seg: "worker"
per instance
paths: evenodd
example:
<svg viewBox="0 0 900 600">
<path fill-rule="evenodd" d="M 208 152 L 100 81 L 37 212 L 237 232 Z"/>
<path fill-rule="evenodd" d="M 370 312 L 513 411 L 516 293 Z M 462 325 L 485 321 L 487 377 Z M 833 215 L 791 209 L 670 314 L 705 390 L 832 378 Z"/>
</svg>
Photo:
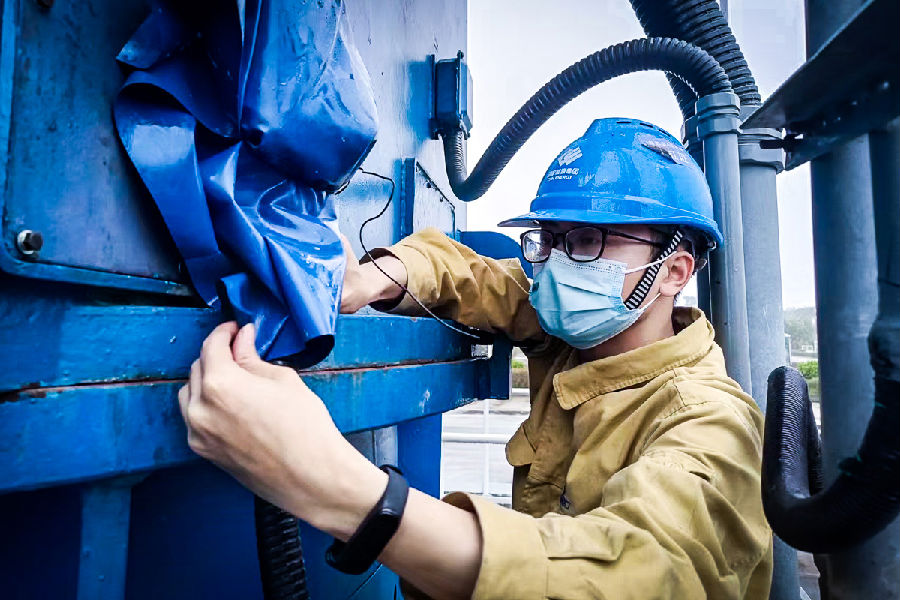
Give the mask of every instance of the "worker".
<svg viewBox="0 0 900 600">
<path fill-rule="evenodd" d="M 772 565 L 772 537 L 761 506 L 760 457 L 763 416 L 753 401 L 728 375 L 710 323 L 699 309 L 675 306 L 676 299 L 722 237 L 713 219 L 710 193 L 701 170 L 674 137 L 653 125 L 632 119 L 600 119 L 559 154 L 545 174 L 529 212 L 499 225 L 530 227 L 521 237 L 523 257 L 535 265 L 531 283 L 516 260 L 490 260 L 431 228 L 415 234 L 359 264 L 349 255 L 341 311 L 351 313 L 366 305 L 400 314 L 423 315 L 418 300 L 442 317 L 509 337 L 528 357 L 532 410 L 505 448 L 514 472 L 511 510 L 474 495 L 454 493 L 440 501 L 406 486 L 400 474 L 373 466 L 340 435 L 321 400 L 307 388 L 293 370 L 261 361 L 255 350 L 253 326 L 221 325 L 210 334 L 179 397 L 192 449 L 226 469 L 256 493 L 336 538 L 337 562 L 375 556 L 404 579 L 407 597 L 502 599 L 672 598 L 768 598 Z M 403 514 L 380 529 L 370 522 L 392 512 Z"/>
</svg>

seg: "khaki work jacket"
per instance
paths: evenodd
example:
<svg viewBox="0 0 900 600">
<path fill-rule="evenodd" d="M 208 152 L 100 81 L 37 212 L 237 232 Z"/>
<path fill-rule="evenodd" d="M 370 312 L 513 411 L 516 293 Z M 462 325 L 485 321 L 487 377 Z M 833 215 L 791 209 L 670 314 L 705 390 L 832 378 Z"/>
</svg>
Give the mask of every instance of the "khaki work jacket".
<svg viewBox="0 0 900 600">
<path fill-rule="evenodd" d="M 473 599 L 637 599 L 768 598 L 772 568 L 772 535 L 762 511 L 760 485 L 762 414 L 753 401 L 726 373 L 723 356 L 709 322 L 698 309 L 677 308 L 674 316 L 677 335 L 623 354 L 579 365 L 576 350 L 542 332 L 528 298 L 529 281 L 516 260 L 493 260 L 480 255 L 431 228 L 373 254 L 394 254 L 408 270 L 408 290 L 441 316 L 484 330 L 504 333 L 527 352 L 532 411 L 506 446 L 507 458 L 514 468 L 513 511 L 471 494 L 452 493 L 444 500 L 476 514 L 483 534 L 483 557 Z M 419 316 L 422 310 L 407 295 L 390 311 Z"/>
</svg>

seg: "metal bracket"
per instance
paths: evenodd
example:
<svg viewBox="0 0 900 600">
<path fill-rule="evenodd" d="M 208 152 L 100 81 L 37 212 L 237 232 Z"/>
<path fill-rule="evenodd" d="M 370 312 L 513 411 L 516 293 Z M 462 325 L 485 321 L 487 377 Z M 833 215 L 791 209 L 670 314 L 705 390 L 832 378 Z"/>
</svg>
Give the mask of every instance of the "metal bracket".
<svg viewBox="0 0 900 600">
<path fill-rule="evenodd" d="M 440 213 L 442 209 L 435 211 L 435 207 L 446 206 L 449 211 L 449 222 L 444 229 L 453 239 L 459 239 L 459 231 L 457 226 L 456 209 L 454 202 L 439 186 L 418 161 L 414 158 L 407 158 L 402 161 L 401 168 L 399 221 L 397 227 L 398 237 L 402 239 L 417 230 L 416 216 L 427 225 L 437 225 L 446 220 Z M 430 197 L 433 201 L 428 203 L 417 201 L 417 197 L 425 198 Z"/>
<path fill-rule="evenodd" d="M 744 121 L 747 128 L 782 128 L 788 133 L 782 146 L 787 152 L 787 170 L 829 152 L 832 147 L 882 126 L 900 114 L 900 71 L 896 68 L 900 55 L 900 46 L 897 42 L 896 24 L 900 18 L 900 5 L 894 0 L 869 0 L 849 20 L 760 107 Z"/>
</svg>

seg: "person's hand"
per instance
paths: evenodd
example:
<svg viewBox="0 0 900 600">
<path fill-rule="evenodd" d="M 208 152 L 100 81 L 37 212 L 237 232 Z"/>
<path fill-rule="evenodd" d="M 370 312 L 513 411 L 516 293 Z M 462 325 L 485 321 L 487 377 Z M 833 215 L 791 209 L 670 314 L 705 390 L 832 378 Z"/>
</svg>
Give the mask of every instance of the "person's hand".
<svg viewBox="0 0 900 600">
<path fill-rule="evenodd" d="M 346 266 L 343 285 L 340 309 L 340 313 L 354 313 L 363 307 L 375 301 L 395 299 L 403 292 L 391 279 L 387 277 L 372 263 L 360 264 L 347 238 L 341 234 L 342 242 L 346 257 Z M 397 281 L 405 285 L 407 276 L 405 268 L 401 262 L 392 256 L 385 256 L 377 259 L 379 266 L 386 271 Z"/>
<path fill-rule="evenodd" d="M 334 534 L 345 531 L 352 532 L 378 499 L 386 484 L 386 476 L 353 448 L 340 434 L 321 399 L 312 392 L 292 369 L 267 363 L 258 356 L 254 344 L 255 332 L 251 324 L 239 330 L 234 322 L 219 325 L 206 339 L 199 359 L 192 364 L 189 383 L 179 390 L 178 400 L 188 431 L 188 444 L 193 451 L 229 472 L 243 484 L 259 495 L 319 528 Z"/>
</svg>

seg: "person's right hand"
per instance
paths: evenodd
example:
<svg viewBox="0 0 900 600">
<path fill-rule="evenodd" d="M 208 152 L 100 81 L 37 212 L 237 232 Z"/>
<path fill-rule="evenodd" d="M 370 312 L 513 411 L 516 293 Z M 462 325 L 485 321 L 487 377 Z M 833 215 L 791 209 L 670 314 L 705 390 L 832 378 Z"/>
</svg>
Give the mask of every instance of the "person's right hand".
<svg viewBox="0 0 900 600">
<path fill-rule="evenodd" d="M 353 313 L 373 302 L 381 300 L 391 300 L 399 298 L 404 291 L 387 277 L 372 263 L 360 264 L 347 238 L 341 234 L 342 242 L 346 257 L 346 266 L 341 299 L 340 312 L 347 314 Z M 407 277 L 405 268 L 399 260 L 392 256 L 385 256 L 377 259 L 379 265 L 397 281 L 405 286 Z"/>
</svg>

